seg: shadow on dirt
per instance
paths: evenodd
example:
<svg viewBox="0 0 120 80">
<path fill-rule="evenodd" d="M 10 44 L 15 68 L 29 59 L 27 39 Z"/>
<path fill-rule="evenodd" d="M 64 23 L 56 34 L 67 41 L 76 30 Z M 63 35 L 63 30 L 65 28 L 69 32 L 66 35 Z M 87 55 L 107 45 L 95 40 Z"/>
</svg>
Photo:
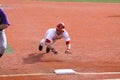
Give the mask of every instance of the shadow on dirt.
<svg viewBox="0 0 120 80">
<path fill-rule="evenodd" d="M 63 62 L 60 60 L 54 60 L 56 59 L 50 60 L 44 60 L 42 59 L 45 54 L 46 56 L 46 53 L 31 53 L 33 54 L 29 54 L 28 57 L 24 58 L 23 59 L 23 63 L 26 64 L 31 64 L 39 62 Z"/>
<path fill-rule="evenodd" d="M 28 57 L 24 58 L 23 59 L 24 64 L 30 64 L 38 62 L 41 62 L 43 60 L 41 59 L 45 53 L 39 53 L 41 54 L 35 53 L 31 53 L 33 54 L 29 54 Z"/>
</svg>

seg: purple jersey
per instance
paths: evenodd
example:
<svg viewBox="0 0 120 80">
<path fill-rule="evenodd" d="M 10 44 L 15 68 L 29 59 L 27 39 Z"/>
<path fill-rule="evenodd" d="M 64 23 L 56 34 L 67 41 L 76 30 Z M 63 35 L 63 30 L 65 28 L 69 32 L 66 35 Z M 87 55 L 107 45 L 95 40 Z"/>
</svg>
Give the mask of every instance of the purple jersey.
<svg viewBox="0 0 120 80">
<path fill-rule="evenodd" d="M 6 24 L 10 25 L 9 21 L 5 13 L 1 8 L 0 11 L 0 24 Z"/>
</svg>

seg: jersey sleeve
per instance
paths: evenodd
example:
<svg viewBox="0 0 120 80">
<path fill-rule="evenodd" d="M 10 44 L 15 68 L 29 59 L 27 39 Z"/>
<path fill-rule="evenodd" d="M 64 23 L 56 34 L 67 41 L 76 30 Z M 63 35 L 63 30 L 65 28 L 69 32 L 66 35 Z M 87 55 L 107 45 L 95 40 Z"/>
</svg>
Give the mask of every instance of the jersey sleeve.
<svg viewBox="0 0 120 80">
<path fill-rule="evenodd" d="M 55 33 L 54 30 L 51 29 L 47 31 L 46 34 L 46 39 L 50 40 L 52 42 L 53 37 Z"/>
<path fill-rule="evenodd" d="M 70 41 L 70 37 L 67 31 L 64 31 L 63 35 L 65 40 L 66 41 Z"/>
</svg>

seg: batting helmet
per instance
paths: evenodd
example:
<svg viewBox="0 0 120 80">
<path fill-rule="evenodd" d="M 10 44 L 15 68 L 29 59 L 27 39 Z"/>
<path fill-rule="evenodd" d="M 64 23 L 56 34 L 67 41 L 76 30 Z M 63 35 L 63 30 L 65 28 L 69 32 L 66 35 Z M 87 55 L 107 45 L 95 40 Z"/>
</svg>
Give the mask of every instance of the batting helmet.
<svg viewBox="0 0 120 80">
<path fill-rule="evenodd" d="M 57 24 L 57 29 L 64 29 L 65 28 L 65 24 L 62 22 L 61 22 Z"/>
</svg>

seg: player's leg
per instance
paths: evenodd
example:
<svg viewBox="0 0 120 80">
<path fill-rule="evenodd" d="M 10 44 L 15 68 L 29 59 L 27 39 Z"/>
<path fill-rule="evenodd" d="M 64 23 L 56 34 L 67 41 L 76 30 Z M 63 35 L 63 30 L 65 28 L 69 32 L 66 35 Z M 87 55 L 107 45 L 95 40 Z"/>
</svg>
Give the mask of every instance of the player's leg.
<svg viewBox="0 0 120 80">
<path fill-rule="evenodd" d="M 44 44 L 45 46 L 45 41 L 46 40 L 42 39 L 39 45 L 39 50 L 42 51 Z"/>
<path fill-rule="evenodd" d="M 47 45 L 46 49 L 46 53 L 49 53 L 50 51 L 50 50 Z"/>
<path fill-rule="evenodd" d="M 46 49 L 46 53 L 49 53 L 50 51 L 50 49 L 47 45 Z M 52 47 L 55 41 L 53 41 L 50 43 L 50 44 Z"/>
<path fill-rule="evenodd" d="M 2 57 L 5 52 L 7 45 L 6 36 L 4 31 L 0 31 L 0 57 Z"/>
</svg>

